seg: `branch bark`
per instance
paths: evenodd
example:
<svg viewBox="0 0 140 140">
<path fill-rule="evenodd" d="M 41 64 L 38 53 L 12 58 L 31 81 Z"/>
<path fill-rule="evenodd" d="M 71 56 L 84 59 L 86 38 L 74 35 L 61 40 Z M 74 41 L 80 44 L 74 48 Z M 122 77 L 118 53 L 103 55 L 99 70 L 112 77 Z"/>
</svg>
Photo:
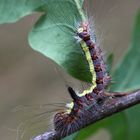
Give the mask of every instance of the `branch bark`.
<svg viewBox="0 0 140 140">
<path fill-rule="evenodd" d="M 85 112 L 85 116 L 82 116 L 85 123 L 80 123 L 78 127 L 76 128 L 75 128 L 74 132 L 71 132 L 73 131 L 67 133 L 67 136 L 85 127 L 96 122 L 114 114 L 128 108 L 137 104 L 140 103 L 140 88 L 139 90 L 133 91 L 128 94 L 126 94 L 122 93 L 124 96 L 106 97 L 102 102 L 98 102 L 94 104 L 90 107 L 90 111 L 88 115 L 88 116 L 90 115 L 91 116 L 90 119 L 87 120 L 87 115 Z M 59 140 L 65 137 L 66 137 L 66 135 L 65 133 L 61 133 L 54 130 L 47 132 L 32 139 L 33 140 Z M 109 93 L 111 94 L 118 95 L 115 93 Z M 120 94 L 121 95 L 121 92 Z"/>
</svg>

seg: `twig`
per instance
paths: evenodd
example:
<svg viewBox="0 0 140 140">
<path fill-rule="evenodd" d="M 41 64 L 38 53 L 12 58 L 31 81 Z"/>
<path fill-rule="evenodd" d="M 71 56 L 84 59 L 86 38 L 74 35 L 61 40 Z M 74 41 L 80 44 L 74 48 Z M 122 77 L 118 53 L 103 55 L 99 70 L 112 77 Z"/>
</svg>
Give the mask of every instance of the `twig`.
<svg viewBox="0 0 140 140">
<path fill-rule="evenodd" d="M 88 116 L 91 116 L 90 119 L 87 119 L 87 115 L 86 112 L 82 119 L 83 120 L 85 119 L 84 123 L 80 123 L 77 128 L 75 128 L 74 132 L 68 132 L 67 136 L 87 126 L 105 118 L 114 114 L 130 107 L 136 104 L 140 103 L 140 88 L 139 90 L 130 92 L 130 93 L 125 95 L 123 94 L 125 93 L 121 94 L 125 96 L 107 97 L 101 102 L 98 102 L 91 106 L 90 109 L 90 115 L 88 112 Z M 65 137 L 66 137 L 66 135 L 65 133 L 61 133 L 54 130 L 53 130 L 49 132 L 45 132 L 45 133 L 34 138 L 31 140 L 59 140 Z M 117 95 L 116 92 L 115 94 Z M 114 94 L 113 92 L 112 94 Z"/>
</svg>

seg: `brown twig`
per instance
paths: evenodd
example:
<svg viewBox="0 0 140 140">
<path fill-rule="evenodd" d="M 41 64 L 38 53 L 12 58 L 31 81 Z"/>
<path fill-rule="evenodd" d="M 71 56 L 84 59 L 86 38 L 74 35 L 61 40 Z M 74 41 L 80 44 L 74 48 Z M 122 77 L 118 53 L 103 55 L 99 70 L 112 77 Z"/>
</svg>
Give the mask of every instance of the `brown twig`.
<svg viewBox="0 0 140 140">
<path fill-rule="evenodd" d="M 85 116 L 82 116 L 84 121 L 85 118 L 85 123 L 80 123 L 79 126 L 73 131 L 75 132 L 87 126 L 105 118 L 114 114 L 130 107 L 139 103 L 140 103 L 140 90 L 135 90 L 137 91 L 133 91 L 128 94 L 121 93 L 119 94 L 123 96 L 117 96 L 111 97 L 113 96 L 107 97 L 101 102 L 98 102 L 91 106 L 90 109 L 90 113 L 92 114 L 88 114 L 88 116 L 92 116 L 88 120 L 85 112 Z M 45 133 L 34 138 L 32 139 L 35 140 L 59 140 L 65 137 L 66 136 L 65 133 L 63 134 L 54 130 L 53 130 L 49 132 L 45 132 Z M 72 131 L 67 134 L 68 135 L 69 135 L 73 133 Z M 111 94 L 118 95 L 120 95 L 115 93 L 113 93 Z"/>
</svg>

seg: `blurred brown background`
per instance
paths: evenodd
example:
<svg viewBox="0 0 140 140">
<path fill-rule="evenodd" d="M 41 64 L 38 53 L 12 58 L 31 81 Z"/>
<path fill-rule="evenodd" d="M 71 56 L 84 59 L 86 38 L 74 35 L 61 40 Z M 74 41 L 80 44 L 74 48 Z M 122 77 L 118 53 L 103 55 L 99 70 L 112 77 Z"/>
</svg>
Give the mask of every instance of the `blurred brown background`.
<svg viewBox="0 0 140 140">
<path fill-rule="evenodd" d="M 42 104 L 56 102 L 67 102 L 68 94 L 66 90 L 66 84 L 72 84 L 76 87 L 72 79 L 65 78 L 60 70 L 57 70 L 55 65 L 48 59 L 39 53 L 34 51 L 29 47 L 27 39 L 28 33 L 35 22 L 39 16 L 38 14 L 34 14 L 34 15 L 26 17 L 14 24 L 8 24 L 0 25 L 0 138 L 4 140 L 16 140 L 16 131 L 12 129 L 18 126 L 19 122 L 14 113 L 11 114 L 12 110 L 17 107 L 21 105 L 27 105 Z M 135 16 L 140 5 L 140 0 L 90 0 L 90 15 L 94 15 L 93 16 L 95 20 L 96 29 L 98 33 L 98 39 L 101 45 L 107 54 L 113 52 L 115 55 L 115 60 L 114 65 L 118 61 L 125 52 L 130 44 L 131 40 L 131 33 L 133 26 Z M 101 136 L 99 132 L 96 137 L 90 139 L 102 139 L 102 134 L 105 140 L 110 140 L 109 135 L 103 130 Z M 20 115 L 22 116 L 23 112 L 21 110 Z M 64 79 L 69 82 L 66 83 Z"/>
</svg>

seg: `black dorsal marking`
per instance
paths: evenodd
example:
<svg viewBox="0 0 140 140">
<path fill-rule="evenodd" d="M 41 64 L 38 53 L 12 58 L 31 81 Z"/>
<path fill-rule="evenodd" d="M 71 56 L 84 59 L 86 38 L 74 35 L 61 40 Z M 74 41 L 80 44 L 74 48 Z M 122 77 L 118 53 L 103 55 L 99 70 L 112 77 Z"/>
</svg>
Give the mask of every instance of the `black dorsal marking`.
<svg viewBox="0 0 140 140">
<path fill-rule="evenodd" d="M 68 87 L 68 91 L 71 97 L 74 101 L 77 101 L 78 97 L 79 98 L 75 92 L 72 87 Z"/>
</svg>

